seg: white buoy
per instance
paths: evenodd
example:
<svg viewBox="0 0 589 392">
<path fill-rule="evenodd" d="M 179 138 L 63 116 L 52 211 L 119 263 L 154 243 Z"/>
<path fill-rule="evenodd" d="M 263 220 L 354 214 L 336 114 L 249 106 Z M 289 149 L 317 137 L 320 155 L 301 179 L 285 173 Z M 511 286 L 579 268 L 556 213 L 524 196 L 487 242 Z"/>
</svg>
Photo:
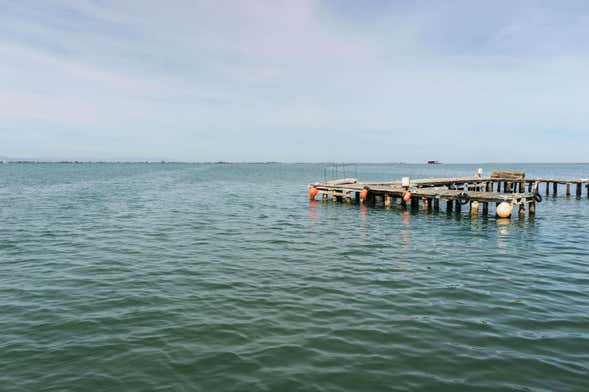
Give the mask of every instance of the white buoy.
<svg viewBox="0 0 589 392">
<path fill-rule="evenodd" d="M 497 206 L 496 211 L 498 217 L 503 218 L 507 218 L 511 217 L 513 208 L 511 204 L 507 202 L 502 202 Z"/>
</svg>

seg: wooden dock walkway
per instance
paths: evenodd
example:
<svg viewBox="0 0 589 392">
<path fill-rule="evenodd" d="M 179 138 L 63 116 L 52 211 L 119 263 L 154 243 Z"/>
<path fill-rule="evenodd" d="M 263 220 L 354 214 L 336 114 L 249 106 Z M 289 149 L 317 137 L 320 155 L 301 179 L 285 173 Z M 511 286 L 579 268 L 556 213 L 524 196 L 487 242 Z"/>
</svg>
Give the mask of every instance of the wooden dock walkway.
<svg viewBox="0 0 589 392">
<path fill-rule="evenodd" d="M 496 203 L 494 210 L 498 216 L 511 216 L 513 207 L 518 207 L 518 214 L 521 218 L 526 215 L 526 208 L 530 217 L 536 214 L 536 203 L 541 202 L 540 184 L 545 184 L 545 195 L 558 195 L 558 185 L 565 185 L 565 196 L 571 196 L 571 186 L 576 185 L 575 196 L 581 198 L 584 186 L 589 199 L 589 179 L 561 179 L 525 178 L 525 172 L 494 172 L 489 176 L 478 175 L 474 176 L 450 178 L 416 179 L 405 178 L 398 181 L 372 182 L 359 182 L 354 179 L 345 179 L 309 184 L 309 194 L 313 200 L 319 194 L 324 202 L 331 198 L 334 202 L 363 203 L 371 205 L 381 204 L 388 209 L 396 202 L 405 207 L 409 201 L 412 209 L 419 209 L 421 203 L 423 210 L 440 210 L 440 203 L 444 201 L 446 211 L 460 211 L 468 205 L 471 216 L 478 216 L 482 206 L 482 215 L 489 214 L 489 203 Z"/>
</svg>

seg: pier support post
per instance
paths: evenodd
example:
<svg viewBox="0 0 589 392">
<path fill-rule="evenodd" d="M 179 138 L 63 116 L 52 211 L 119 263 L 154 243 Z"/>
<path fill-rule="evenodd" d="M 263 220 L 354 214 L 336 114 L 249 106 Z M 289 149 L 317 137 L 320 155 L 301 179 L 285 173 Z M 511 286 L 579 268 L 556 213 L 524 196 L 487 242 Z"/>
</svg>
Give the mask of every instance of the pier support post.
<svg viewBox="0 0 589 392">
<path fill-rule="evenodd" d="M 497 183 L 497 188 L 496 192 L 499 193 L 501 192 L 501 183 L 499 180 Z"/>
<path fill-rule="evenodd" d="M 512 190 L 512 183 L 510 182 L 506 182 L 505 185 L 505 193 L 510 193 Z"/>
<path fill-rule="evenodd" d="M 458 200 L 456 200 L 455 203 L 455 208 L 456 212 L 460 213 L 461 211 L 462 206 Z"/>
<path fill-rule="evenodd" d="M 447 200 L 446 204 L 446 208 L 447 212 L 452 212 L 453 210 L 453 201 L 451 200 Z"/>
<path fill-rule="evenodd" d="M 566 183 L 566 195 L 568 198 L 571 194 L 571 185 L 570 183 Z"/>
<path fill-rule="evenodd" d="M 439 200 L 440 199 L 436 198 L 434 199 L 433 200 L 433 208 L 435 211 L 439 211 L 440 209 L 440 205 Z"/>
<path fill-rule="evenodd" d="M 520 218 L 526 217 L 525 216 L 525 203 L 523 203 L 519 205 L 519 207 L 518 214 Z"/>
<path fill-rule="evenodd" d="M 488 215 L 489 208 L 488 204 L 490 203 L 486 202 L 483 202 L 483 215 L 486 216 Z"/>
<path fill-rule="evenodd" d="M 549 194 L 549 189 L 550 185 L 549 182 L 546 182 L 546 190 L 545 192 L 547 197 Z"/>
<path fill-rule="evenodd" d="M 356 203 L 360 203 L 360 192 L 355 192 L 354 195 L 354 199 Z"/>
<path fill-rule="evenodd" d="M 416 197 L 412 197 L 411 200 L 411 208 L 414 209 L 419 209 L 419 199 Z"/>
<path fill-rule="evenodd" d="M 351 204 L 352 202 L 352 198 L 350 193 L 346 193 L 345 198 L 345 200 L 347 204 Z"/>
<path fill-rule="evenodd" d="M 385 194 L 384 199 L 384 204 L 385 208 L 390 208 L 392 205 L 392 196 L 391 198 L 390 194 Z"/>
<path fill-rule="evenodd" d="M 582 185 L 581 183 L 577 183 L 576 192 L 576 196 L 579 200 L 581 198 L 582 190 Z"/>
<path fill-rule="evenodd" d="M 529 205 L 528 209 L 529 211 L 529 216 L 535 216 L 536 210 L 536 203 L 534 202 L 530 202 Z"/>
<path fill-rule="evenodd" d="M 479 214 L 479 202 L 475 200 L 476 201 L 471 201 L 470 206 L 470 215 L 473 216 L 478 216 Z"/>
<path fill-rule="evenodd" d="M 556 197 L 558 193 L 558 184 L 557 182 L 553 182 L 553 196 Z"/>
<path fill-rule="evenodd" d="M 493 188 L 493 183 L 491 182 L 487 182 L 486 185 L 486 192 L 492 192 Z"/>
<path fill-rule="evenodd" d="M 429 213 L 431 206 L 431 199 L 425 198 L 423 201 L 423 207 L 424 211 L 428 211 Z"/>
<path fill-rule="evenodd" d="M 526 189 L 526 185 L 525 181 L 521 181 L 523 182 L 520 182 L 520 189 L 519 187 L 520 193 L 525 193 Z"/>
</svg>

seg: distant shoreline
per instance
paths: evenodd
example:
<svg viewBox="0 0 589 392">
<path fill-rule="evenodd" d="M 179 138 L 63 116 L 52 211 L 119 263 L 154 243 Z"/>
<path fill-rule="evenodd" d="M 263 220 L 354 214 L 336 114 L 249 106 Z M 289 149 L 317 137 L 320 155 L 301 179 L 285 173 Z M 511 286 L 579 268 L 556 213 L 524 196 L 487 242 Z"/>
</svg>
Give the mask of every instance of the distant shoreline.
<svg viewBox="0 0 589 392">
<path fill-rule="evenodd" d="M 426 162 L 304 162 L 272 161 L 168 161 L 164 160 L 158 161 L 110 161 L 76 160 L 42 160 L 0 159 L 0 164 L 196 164 L 219 165 L 233 165 L 252 164 L 262 165 L 285 164 L 291 165 L 295 164 L 302 165 L 304 164 L 309 165 L 418 165 L 438 167 L 442 166 L 469 165 L 560 165 L 564 164 L 569 165 L 584 165 L 589 164 L 589 162 L 484 162 L 462 163 L 441 163 L 433 164 Z"/>
</svg>

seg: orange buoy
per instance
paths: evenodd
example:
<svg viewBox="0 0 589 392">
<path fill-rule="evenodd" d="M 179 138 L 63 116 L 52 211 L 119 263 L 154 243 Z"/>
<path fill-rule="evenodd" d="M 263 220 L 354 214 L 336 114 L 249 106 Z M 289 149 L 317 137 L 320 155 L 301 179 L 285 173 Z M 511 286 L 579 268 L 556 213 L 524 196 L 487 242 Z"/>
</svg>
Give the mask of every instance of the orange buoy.
<svg viewBox="0 0 589 392">
<path fill-rule="evenodd" d="M 404 193 L 402 199 L 404 202 L 408 202 L 412 198 L 412 194 L 408 191 Z"/>
<path fill-rule="evenodd" d="M 496 211 L 498 217 L 503 218 L 507 218 L 511 217 L 513 208 L 511 204 L 506 202 L 502 202 L 497 206 Z"/>
<path fill-rule="evenodd" d="M 313 201 L 319 192 L 317 188 L 313 186 L 314 187 L 309 188 L 309 191 L 308 191 L 310 199 Z"/>
<path fill-rule="evenodd" d="M 360 193 L 360 199 L 363 201 L 367 199 L 369 191 L 368 189 L 364 188 Z"/>
</svg>

